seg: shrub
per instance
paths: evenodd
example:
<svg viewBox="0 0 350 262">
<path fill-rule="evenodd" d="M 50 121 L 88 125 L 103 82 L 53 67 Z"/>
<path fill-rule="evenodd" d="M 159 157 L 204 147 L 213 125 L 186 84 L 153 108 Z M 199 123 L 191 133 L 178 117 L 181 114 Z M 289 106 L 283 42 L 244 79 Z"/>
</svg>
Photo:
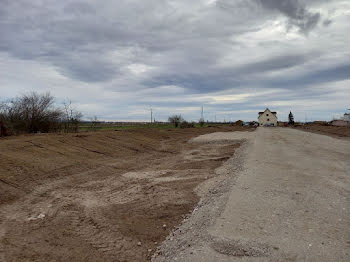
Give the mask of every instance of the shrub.
<svg viewBox="0 0 350 262">
<path fill-rule="evenodd" d="M 205 122 L 206 121 L 202 118 L 200 118 L 199 120 L 199 124 L 202 128 L 204 126 Z"/>
<path fill-rule="evenodd" d="M 181 115 L 172 115 L 174 116 L 170 116 L 168 119 L 168 121 L 173 124 L 174 124 L 175 128 L 177 128 L 181 122 L 185 121 L 184 120 Z"/>
<path fill-rule="evenodd" d="M 82 115 L 71 108 L 70 104 L 66 104 L 64 109 L 59 108 L 54 105 L 55 99 L 49 94 L 51 93 L 39 94 L 34 92 L 17 97 L 7 102 L 0 103 L 0 119 L 3 123 L 3 128 L 6 128 L 9 132 L 15 134 L 24 133 L 53 132 L 60 131 L 63 127 L 67 130 L 73 130 L 77 131 L 79 122 Z"/>
<path fill-rule="evenodd" d="M 194 126 L 195 128 L 194 123 L 190 123 L 186 121 L 184 121 L 180 123 L 180 128 L 194 128 Z"/>
<path fill-rule="evenodd" d="M 62 111 L 54 106 L 54 97 L 48 93 L 40 95 L 34 92 L 13 99 L 8 102 L 2 104 L 0 111 L 0 117 L 4 123 L 4 125 L 14 133 L 25 133 L 48 132 L 58 127 L 62 116 Z"/>
</svg>

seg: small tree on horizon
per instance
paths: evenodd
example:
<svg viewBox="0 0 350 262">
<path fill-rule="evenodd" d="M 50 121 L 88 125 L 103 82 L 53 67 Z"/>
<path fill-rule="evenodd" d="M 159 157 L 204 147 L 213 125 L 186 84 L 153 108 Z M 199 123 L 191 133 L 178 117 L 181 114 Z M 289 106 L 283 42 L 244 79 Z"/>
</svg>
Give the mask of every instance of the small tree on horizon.
<svg viewBox="0 0 350 262">
<path fill-rule="evenodd" d="M 174 124 L 175 128 L 177 128 L 181 122 L 185 121 L 184 120 L 181 115 L 172 115 L 174 116 L 170 116 L 168 119 L 168 121 L 173 124 Z"/>
<path fill-rule="evenodd" d="M 79 123 L 81 122 L 82 115 L 83 116 L 81 112 L 77 111 L 72 105 L 71 99 L 70 101 L 69 99 L 63 103 L 64 108 L 63 109 L 63 114 L 64 130 L 66 132 L 78 132 L 79 127 Z"/>
<path fill-rule="evenodd" d="M 205 122 L 204 118 L 200 118 L 199 120 L 199 124 L 202 128 L 204 126 Z"/>
<path fill-rule="evenodd" d="M 99 121 L 97 117 L 97 116 L 93 116 L 95 117 L 91 117 L 90 120 L 91 124 L 90 128 L 93 130 L 97 129 L 98 123 L 99 125 Z"/>
<path fill-rule="evenodd" d="M 294 117 L 291 111 L 290 112 L 288 118 L 289 122 L 288 120 L 288 124 L 293 125 L 294 125 L 295 121 L 294 123 Z"/>
</svg>

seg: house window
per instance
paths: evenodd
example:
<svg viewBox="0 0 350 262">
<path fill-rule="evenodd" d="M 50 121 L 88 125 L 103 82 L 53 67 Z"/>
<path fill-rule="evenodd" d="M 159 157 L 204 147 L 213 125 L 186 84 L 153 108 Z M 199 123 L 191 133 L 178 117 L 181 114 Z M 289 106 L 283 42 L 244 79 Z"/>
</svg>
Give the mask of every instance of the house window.
<svg viewBox="0 0 350 262">
<path fill-rule="evenodd" d="M 267 120 L 268 121 L 270 121 L 269 117 Z"/>
<path fill-rule="evenodd" d="M 269 116 L 269 114 L 266 114 L 266 116 Z"/>
</svg>

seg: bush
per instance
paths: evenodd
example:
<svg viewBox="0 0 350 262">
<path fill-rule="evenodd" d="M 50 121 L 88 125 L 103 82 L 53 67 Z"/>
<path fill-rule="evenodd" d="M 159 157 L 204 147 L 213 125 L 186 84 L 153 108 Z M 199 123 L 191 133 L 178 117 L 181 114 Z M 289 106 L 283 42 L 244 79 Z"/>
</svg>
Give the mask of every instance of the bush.
<svg viewBox="0 0 350 262">
<path fill-rule="evenodd" d="M 203 127 L 205 123 L 205 120 L 202 118 L 200 118 L 199 123 L 200 126 Z"/>
<path fill-rule="evenodd" d="M 59 125 L 60 120 L 62 116 L 62 111 L 54 106 L 54 98 L 48 93 L 40 95 L 34 92 L 15 98 L 6 103 L 3 103 L 0 109 L 0 117 L 6 127 L 14 133 L 25 133 L 48 132 L 53 129 L 56 129 Z"/>
<path fill-rule="evenodd" d="M 32 91 L 31 93 L 15 98 L 7 102 L 0 103 L 0 120 L 3 124 L 3 128 L 6 128 L 11 133 L 16 134 L 25 133 L 52 132 L 60 131 L 63 125 L 64 128 L 73 127 L 77 132 L 78 123 L 81 117 L 81 113 L 78 113 L 70 107 L 65 106 L 65 110 L 57 107 L 54 104 L 55 98 L 48 93 L 40 94 Z"/>
<path fill-rule="evenodd" d="M 195 127 L 194 123 L 190 123 L 186 121 L 184 121 L 180 123 L 180 128 L 194 128 Z"/>
<path fill-rule="evenodd" d="M 9 134 L 5 126 L 1 120 L 0 121 L 0 137 L 4 136 L 8 136 Z"/>
<path fill-rule="evenodd" d="M 174 116 L 170 116 L 168 119 L 168 121 L 173 124 L 174 124 L 175 128 L 177 128 L 181 122 L 185 121 L 184 120 L 181 115 L 172 115 Z"/>
</svg>

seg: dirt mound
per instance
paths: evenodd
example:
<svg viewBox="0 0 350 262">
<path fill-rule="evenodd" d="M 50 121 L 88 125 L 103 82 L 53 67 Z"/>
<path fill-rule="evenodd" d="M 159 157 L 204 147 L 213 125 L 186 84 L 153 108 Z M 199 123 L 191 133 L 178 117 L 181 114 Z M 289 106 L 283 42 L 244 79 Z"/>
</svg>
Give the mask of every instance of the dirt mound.
<svg viewBox="0 0 350 262">
<path fill-rule="evenodd" d="M 144 261 L 150 257 L 157 246 L 194 206 L 200 198 L 193 190 L 198 184 L 215 175 L 214 170 L 233 154 L 238 145 L 232 144 L 202 144 L 186 143 L 189 139 L 202 134 L 218 131 L 244 130 L 244 127 L 216 127 L 176 130 L 165 130 L 151 129 L 72 134 L 44 134 L 5 138 L 0 140 L 0 259 L 21 261 L 46 261 L 50 260 L 95 261 Z"/>
</svg>

